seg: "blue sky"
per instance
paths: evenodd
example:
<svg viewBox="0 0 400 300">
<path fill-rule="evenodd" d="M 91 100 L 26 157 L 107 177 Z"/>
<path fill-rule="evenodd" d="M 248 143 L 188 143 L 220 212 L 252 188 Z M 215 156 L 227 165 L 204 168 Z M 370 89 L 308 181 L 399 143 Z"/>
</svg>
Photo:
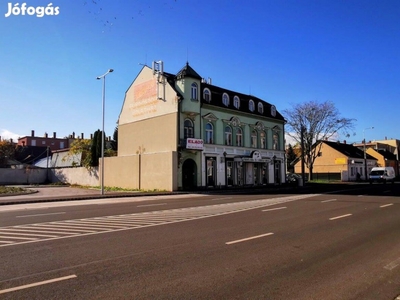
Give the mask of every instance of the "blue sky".
<svg viewBox="0 0 400 300">
<path fill-rule="evenodd" d="M 27 7 L 47 6 L 51 3 L 60 10 L 58 15 L 38 17 L 27 15 L 11 15 L 7 18 L 8 6 L 24 2 L 0 1 L 0 50 L 2 61 L 0 76 L 0 136 L 6 138 L 30 135 L 32 129 L 38 135 L 57 133 L 58 137 L 84 133 L 85 138 L 101 127 L 102 82 L 95 79 L 112 67 L 115 71 L 106 78 L 106 93 L 105 130 L 107 135 L 112 136 L 123 102 L 126 91 L 144 64 L 150 65 L 153 60 L 164 60 L 164 71 L 176 73 L 188 62 L 203 78 L 211 77 L 213 84 L 239 92 L 254 95 L 276 106 L 280 112 L 296 103 L 315 101 L 333 101 L 343 117 L 356 119 L 354 135 L 346 140 L 360 143 L 364 133 L 367 140 L 377 140 L 387 138 L 400 138 L 396 117 L 400 109 L 400 1 L 396 0 L 317 0 L 211 0 L 196 1 L 192 0 L 76 0 L 44 1 L 25 1 Z"/>
</svg>

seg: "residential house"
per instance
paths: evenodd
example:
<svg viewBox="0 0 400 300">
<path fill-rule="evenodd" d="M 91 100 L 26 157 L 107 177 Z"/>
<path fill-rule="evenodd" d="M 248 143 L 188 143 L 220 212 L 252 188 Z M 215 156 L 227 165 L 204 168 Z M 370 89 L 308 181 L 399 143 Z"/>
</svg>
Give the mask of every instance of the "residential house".
<svg viewBox="0 0 400 300">
<path fill-rule="evenodd" d="M 364 157 L 364 152 L 358 148 L 350 144 L 331 141 L 319 141 L 312 147 L 317 147 L 321 146 L 319 153 L 315 160 L 313 167 L 313 179 L 327 179 L 347 181 L 354 181 L 358 179 L 366 180 L 366 176 L 372 168 L 377 165 L 377 159 L 366 153 L 365 158 Z M 297 160 L 295 167 L 295 173 L 301 173 L 301 158 Z M 307 166 L 305 166 L 305 173 L 309 172 Z"/>
<path fill-rule="evenodd" d="M 390 166 L 394 168 L 397 177 L 400 175 L 400 162 L 399 158 L 400 144 L 400 140 L 394 139 L 388 139 L 386 138 L 383 140 L 370 141 L 365 143 L 358 143 L 352 144 L 360 149 L 366 149 L 366 152 L 378 159 L 379 166 Z M 376 151 L 369 151 L 370 148 Z"/>
</svg>

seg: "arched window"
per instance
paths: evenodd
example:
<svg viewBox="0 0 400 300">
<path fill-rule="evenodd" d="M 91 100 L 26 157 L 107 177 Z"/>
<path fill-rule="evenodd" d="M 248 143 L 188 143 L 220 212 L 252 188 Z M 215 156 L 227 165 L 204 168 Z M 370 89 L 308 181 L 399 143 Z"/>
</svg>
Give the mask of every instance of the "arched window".
<svg viewBox="0 0 400 300">
<path fill-rule="evenodd" d="M 206 87 L 203 91 L 203 99 L 208 102 L 212 101 L 211 100 L 211 93 L 209 89 L 207 88 Z"/>
<path fill-rule="evenodd" d="M 184 122 L 184 137 L 185 139 L 189 138 L 193 138 L 194 136 L 194 128 L 192 120 L 188 119 L 187 118 Z"/>
<path fill-rule="evenodd" d="M 240 107 L 240 100 L 238 96 L 234 96 L 234 98 L 233 103 L 235 108 L 239 109 Z"/>
<path fill-rule="evenodd" d="M 280 150 L 279 141 L 279 135 L 276 131 L 273 135 L 273 149 L 276 150 Z"/>
<path fill-rule="evenodd" d="M 249 103 L 249 110 L 252 112 L 254 112 L 255 108 L 255 105 L 253 100 L 250 100 Z"/>
<path fill-rule="evenodd" d="M 264 112 L 264 107 L 262 103 L 260 101 L 258 104 L 258 113 L 263 114 Z"/>
<path fill-rule="evenodd" d="M 206 143 L 211 144 L 213 144 L 213 125 L 211 123 L 207 123 L 206 126 Z"/>
<path fill-rule="evenodd" d="M 225 129 L 225 145 L 231 146 L 232 144 L 232 128 L 230 126 L 226 126 Z"/>
<path fill-rule="evenodd" d="M 197 85 L 196 83 L 192 83 L 191 86 L 191 100 L 196 100 L 197 102 L 198 98 L 198 92 Z"/>
<path fill-rule="evenodd" d="M 257 133 L 254 129 L 251 133 L 251 147 L 253 148 L 257 148 Z"/>
<path fill-rule="evenodd" d="M 222 97 L 222 101 L 225 106 L 229 106 L 229 97 L 227 93 L 224 93 Z"/>
<path fill-rule="evenodd" d="M 236 146 L 241 147 L 243 146 L 242 138 L 243 138 L 242 130 L 241 128 L 237 128 L 236 131 Z"/>
<path fill-rule="evenodd" d="M 266 149 L 266 135 L 264 131 L 263 131 L 261 132 L 260 133 L 260 148 L 265 149 Z"/>
</svg>

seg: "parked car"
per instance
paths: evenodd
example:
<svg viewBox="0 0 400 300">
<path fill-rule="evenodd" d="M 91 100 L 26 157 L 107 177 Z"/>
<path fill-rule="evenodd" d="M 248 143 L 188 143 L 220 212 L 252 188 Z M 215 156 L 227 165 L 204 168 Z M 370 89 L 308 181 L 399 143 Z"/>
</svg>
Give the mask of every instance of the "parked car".
<svg viewBox="0 0 400 300">
<path fill-rule="evenodd" d="M 287 173 L 286 176 L 286 183 L 296 185 L 298 185 L 301 179 L 301 176 L 297 174 L 293 173 Z"/>
<path fill-rule="evenodd" d="M 395 179 L 395 175 L 394 168 L 392 167 L 376 167 L 372 168 L 370 173 L 369 176 L 369 181 L 371 185 L 374 181 L 378 182 L 383 182 L 384 184 L 388 181 L 391 181 L 393 184 Z"/>
</svg>

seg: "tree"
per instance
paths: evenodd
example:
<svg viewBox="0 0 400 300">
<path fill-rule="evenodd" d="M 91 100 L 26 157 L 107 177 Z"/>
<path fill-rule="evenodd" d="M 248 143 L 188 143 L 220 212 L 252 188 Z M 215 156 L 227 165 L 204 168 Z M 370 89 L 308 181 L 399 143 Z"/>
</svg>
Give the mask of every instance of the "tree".
<svg viewBox="0 0 400 300">
<path fill-rule="evenodd" d="M 321 103 L 315 101 L 312 101 L 301 104 L 296 104 L 292 106 L 292 109 L 285 109 L 283 112 L 287 122 L 287 127 L 286 131 L 288 135 L 294 139 L 302 146 L 302 150 L 304 157 L 304 163 L 309 172 L 309 180 L 313 180 L 313 168 L 316 157 L 319 155 L 321 149 L 322 143 L 317 144 L 317 141 L 324 140 L 328 140 L 333 137 L 337 137 L 340 131 L 349 136 L 349 131 L 354 128 L 355 119 L 341 117 L 339 111 L 332 102 L 328 101 Z"/>
<path fill-rule="evenodd" d="M 99 164 L 99 159 L 101 156 L 101 150 L 102 140 L 101 135 L 102 131 L 98 130 L 94 132 L 92 141 L 91 146 L 91 151 L 90 149 L 91 155 L 91 166 L 98 166 Z"/>
<path fill-rule="evenodd" d="M 286 164 L 289 172 L 293 172 L 294 167 L 293 166 L 291 163 L 295 161 L 297 158 L 297 156 L 291 144 L 289 144 L 287 149 L 286 152 Z"/>
<path fill-rule="evenodd" d="M 116 126 L 113 134 L 113 140 L 110 141 L 111 147 L 111 149 L 115 151 L 115 153 L 118 149 L 118 126 Z"/>
<path fill-rule="evenodd" d="M 75 157 L 81 154 L 81 166 L 88 168 L 91 167 L 91 140 L 87 139 L 75 139 L 71 144 L 69 149 L 68 156 Z M 78 157 L 76 160 L 79 161 Z"/>
<path fill-rule="evenodd" d="M 11 141 L 5 140 L 0 140 L 0 167 L 5 167 L 7 164 L 8 159 L 12 159 L 15 157 L 16 147 Z"/>
</svg>

